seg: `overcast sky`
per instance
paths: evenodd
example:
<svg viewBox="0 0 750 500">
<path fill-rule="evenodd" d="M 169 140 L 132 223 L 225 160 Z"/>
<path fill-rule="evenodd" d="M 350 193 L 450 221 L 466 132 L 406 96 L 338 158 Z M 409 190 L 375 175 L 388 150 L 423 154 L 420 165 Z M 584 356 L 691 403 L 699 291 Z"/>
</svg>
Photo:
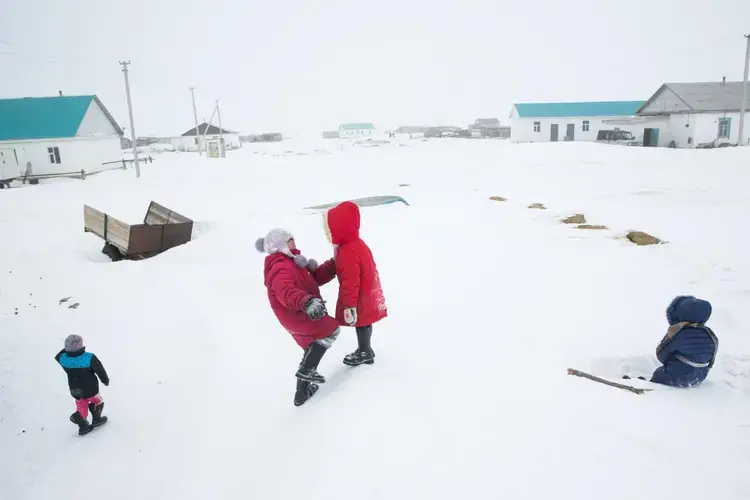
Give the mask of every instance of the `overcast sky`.
<svg viewBox="0 0 750 500">
<path fill-rule="evenodd" d="M 178 135 L 194 125 L 189 87 L 195 86 L 199 120 L 210 117 L 215 100 L 220 100 L 223 127 L 246 133 L 280 131 L 290 135 L 322 132 L 346 121 L 371 121 L 380 129 L 406 124 L 466 125 L 479 117 L 497 117 L 506 122 L 513 101 L 645 100 L 664 82 L 742 80 L 745 48 L 744 34 L 750 32 L 750 0 L 353 0 L 130 0 L 114 2 L 98 0 L 0 0 L 0 98 L 27 96 L 97 94 L 123 127 L 129 126 L 120 60 L 131 60 L 130 77 L 137 135 Z"/>
</svg>

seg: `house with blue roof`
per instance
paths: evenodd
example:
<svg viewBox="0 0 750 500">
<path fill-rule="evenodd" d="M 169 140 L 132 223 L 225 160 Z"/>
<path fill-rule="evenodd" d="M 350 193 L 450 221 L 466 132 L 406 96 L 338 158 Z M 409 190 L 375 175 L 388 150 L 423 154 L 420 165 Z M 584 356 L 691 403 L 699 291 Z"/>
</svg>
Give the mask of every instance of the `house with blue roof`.
<svg viewBox="0 0 750 500">
<path fill-rule="evenodd" d="M 603 123 L 611 119 L 635 116 L 639 109 L 644 105 L 646 101 L 594 101 L 590 102 L 519 103 L 514 104 L 510 114 L 511 130 L 511 142 L 546 142 L 569 141 L 596 141 L 599 131 L 608 126 Z M 634 130 L 633 134 L 637 141 L 638 131 L 642 136 L 642 130 Z"/>
<path fill-rule="evenodd" d="M 361 122 L 359 123 L 345 123 L 340 125 L 338 129 L 338 138 L 367 138 L 372 137 L 376 130 L 373 124 L 368 122 Z"/>
<path fill-rule="evenodd" d="M 0 180 L 12 179 L 25 173 L 42 174 L 102 170 L 102 163 L 122 159 L 121 138 L 124 132 L 96 95 L 72 96 L 60 96 L 51 97 L 33 97 L 0 99 Z"/>
</svg>

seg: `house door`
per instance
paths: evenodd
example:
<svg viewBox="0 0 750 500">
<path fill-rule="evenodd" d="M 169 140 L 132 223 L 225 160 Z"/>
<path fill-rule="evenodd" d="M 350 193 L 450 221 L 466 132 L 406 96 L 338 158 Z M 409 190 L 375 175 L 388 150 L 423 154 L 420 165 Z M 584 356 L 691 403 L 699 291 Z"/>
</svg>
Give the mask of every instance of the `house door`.
<svg viewBox="0 0 750 500">
<path fill-rule="evenodd" d="M 20 173 L 18 169 L 18 164 L 15 151 L 14 149 L 0 149 L 0 180 L 12 178 L 16 176 Z"/>
<path fill-rule="evenodd" d="M 567 123 L 566 134 L 566 141 L 574 141 L 575 133 L 575 124 L 571 123 L 569 123 L 568 125 Z"/>
<path fill-rule="evenodd" d="M 559 128 L 558 124 L 551 124 L 550 129 L 550 141 L 553 142 L 558 142 Z"/>
<path fill-rule="evenodd" d="M 659 129 L 655 128 L 644 128 L 643 143 L 643 147 L 657 147 L 658 145 Z"/>
</svg>

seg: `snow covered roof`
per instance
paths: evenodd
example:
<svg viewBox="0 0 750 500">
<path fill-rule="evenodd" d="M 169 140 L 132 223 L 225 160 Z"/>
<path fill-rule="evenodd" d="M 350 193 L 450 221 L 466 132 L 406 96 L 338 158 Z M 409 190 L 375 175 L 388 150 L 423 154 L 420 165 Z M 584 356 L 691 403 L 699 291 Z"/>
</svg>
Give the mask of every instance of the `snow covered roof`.
<svg viewBox="0 0 750 500">
<path fill-rule="evenodd" d="M 598 117 L 621 116 L 630 116 L 635 115 L 637 110 L 644 104 L 644 101 L 601 101 L 599 102 L 568 102 L 546 103 L 516 103 L 514 106 L 519 117 L 526 118 L 569 117 Z"/>
<path fill-rule="evenodd" d="M 122 135 L 123 131 L 98 98 L 94 95 L 80 96 L 31 97 L 9 99 L 0 99 L 0 141 L 58 138 L 70 138 L 75 137 L 92 101 L 96 102 L 118 133 Z"/>
<path fill-rule="evenodd" d="M 743 92 L 743 82 L 696 82 L 694 83 L 665 83 L 638 109 L 638 114 L 652 114 L 670 112 L 725 112 L 740 111 Z M 663 97 L 664 106 L 651 106 L 654 102 Z M 746 108 L 750 111 L 750 86 Z M 668 105 L 669 109 L 664 108 Z"/>
</svg>

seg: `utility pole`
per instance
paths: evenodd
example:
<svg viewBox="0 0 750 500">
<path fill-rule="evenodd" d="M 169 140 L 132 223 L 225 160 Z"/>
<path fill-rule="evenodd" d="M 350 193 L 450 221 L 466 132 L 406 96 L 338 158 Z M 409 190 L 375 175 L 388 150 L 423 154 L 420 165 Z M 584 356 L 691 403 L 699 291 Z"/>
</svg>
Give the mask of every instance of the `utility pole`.
<svg viewBox="0 0 750 500">
<path fill-rule="evenodd" d="M 219 102 L 217 99 L 216 104 L 216 108 L 219 128 L 220 142 L 220 157 L 225 158 L 225 150 L 223 134 L 220 112 L 219 107 Z"/>
<path fill-rule="evenodd" d="M 138 179 L 140 175 L 138 152 L 136 134 L 134 126 L 134 123 L 128 75 L 128 66 L 131 61 L 120 61 L 124 75 L 127 101 L 129 115 L 131 135 L 136 175 Z"/>
<path fill-rule="evenodd" d="M 195 102 L 195 97 L 194 93 L 195 87 L 190 87 L 189 90 L 191 91 L 194 116 L 196 136 L 197 145 L 199 156 L 202 156 L 200 141 L 200 136 L 198 127 L 198 123 L 196 107 Z"/>
<path fill-rule="evenodd" d="M 750 64 L 750 34 L 743 35 L 747 40 L 743 82 L 743 95 L 741 105 L 740 117 L 738 134 L 738 145 L 743 146 L 746 144 L 744 137 L 744 130 L 745 118 L 748 96 L 748 75 Z"/>
</svg>

